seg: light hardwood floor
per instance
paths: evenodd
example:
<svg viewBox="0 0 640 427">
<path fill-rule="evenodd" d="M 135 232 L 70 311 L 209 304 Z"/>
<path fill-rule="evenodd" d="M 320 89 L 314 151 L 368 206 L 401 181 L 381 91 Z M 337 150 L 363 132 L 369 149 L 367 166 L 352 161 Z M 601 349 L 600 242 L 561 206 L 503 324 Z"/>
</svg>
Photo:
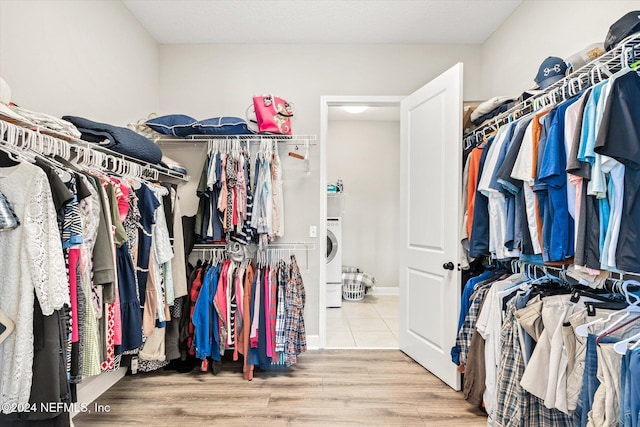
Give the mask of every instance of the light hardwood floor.
<svg viewBox="0 0 640 427">
<path fill-rule="evenodd" d="M 461 393 L 454 391 L 398 350 L 323 350 L 306 352 L 300 356 L 298 364 L 287 371 L 269 372 L 256 371 L 253 381 L 245 381 L 242 377 L 242 366 L 236 362 L 224 362 L 222 372 L 216 376 L 195 370 L 187 374 L 163 371 L 126 377 L 94 402 L 109 408 L 109 412 L 79 414 L 73 420 L 76 427 L 132 425 L 175 426 L 223 425 L 232 426 L 358 426 L 381 425 L 421 426 L 462 426 L 469 427 L 486 425 L 486 418 L 481 412 L 464 401 Z"/>
</svg>

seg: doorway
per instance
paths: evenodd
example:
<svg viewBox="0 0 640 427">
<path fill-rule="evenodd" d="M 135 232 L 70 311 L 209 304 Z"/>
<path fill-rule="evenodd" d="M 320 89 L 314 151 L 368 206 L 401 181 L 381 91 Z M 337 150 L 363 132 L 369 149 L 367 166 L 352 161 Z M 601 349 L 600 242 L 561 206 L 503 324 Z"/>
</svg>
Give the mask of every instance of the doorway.
<svg viewBox="0 0 640 427">
<path fill-rule="evenodd" d="M 336 299 L 335 291 L 343 286 L 329 282 L 334 279 L 335 257 L 327 269 L 327 260 L 323 260 L 324 278 L 321 271 L 320 337 L 324 348 L 398 348 L 399 316 L 398 283 L 398 226 L 400 129 L 399 114 L 401 97 L 322 97 L 322 136 L 321 149 L 326 150 L 321 157 L 327 160 L 321 167 L 321 185 L 324 209 L 322 224 L 331 222 L 328 235 L 325 226 L 320 239 L 328 245 L 322 255 L 329 254 L 329 235 L 334 246 L 336 221 L 340 224 L 341 265 L 375 278 L 375 286 L 369 289 L 362 300 L 357 293 L 348 299 Z M 342 192 L 327 192 L 327 185 L 336 186 L 341 179 Z M 347 112 L 344 107 L 357 107 L 365 111 L 358 113 Z"/>
</svg>

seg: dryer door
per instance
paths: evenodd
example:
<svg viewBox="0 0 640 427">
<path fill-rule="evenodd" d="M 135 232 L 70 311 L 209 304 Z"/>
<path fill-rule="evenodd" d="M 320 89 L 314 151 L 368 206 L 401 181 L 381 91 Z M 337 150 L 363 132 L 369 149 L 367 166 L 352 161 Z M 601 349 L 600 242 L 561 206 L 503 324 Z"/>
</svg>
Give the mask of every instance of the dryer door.
<svg viewBox="0 0 640 427">
<path fill-rule="evenodd" d="M 326 255 L 327 259 L 327 264 L 329 264 L 335 257 L 337 253 L 338 247 L 338 243 L 335 235 L 331 229 L 327 229 L 327 251 Z"/>
</svg>

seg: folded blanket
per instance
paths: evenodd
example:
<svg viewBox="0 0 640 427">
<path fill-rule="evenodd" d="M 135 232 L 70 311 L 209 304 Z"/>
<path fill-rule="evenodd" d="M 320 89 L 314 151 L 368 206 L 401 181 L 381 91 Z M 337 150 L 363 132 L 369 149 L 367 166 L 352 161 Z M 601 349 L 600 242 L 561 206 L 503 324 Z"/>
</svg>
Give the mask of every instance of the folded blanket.
<svg viewBox="0 0 640 427">
<path fill-rule="evenodd" d="M 161 161 L 162 153 L 159 147 L 149 139 L 127 128 L 96 122 L 90 120 L 85 118 L 73 116 L 64 116 L 63 119 L 73 124 L 81 133 L 81 139 L 89 142 L 103 144 L 108 148 L 116 152 L 153 164 L 157 164 Z"/>
<path fill-rule="evenodd" d="M 185 166 L 174 160 L 166 156 L 163 156 L 160 165 L 174 171 L 185 175 L 187 174 L 187 170 Z"/>
<path fill-rule="evenodd" d="M 360 272 L 342 272 L 342 280 L 343 284 L 347 283 L 360 284 L 367 288 L 373 287 L 375 284 L 375 278 L 371 275 L 366 273 Z"/>
</svg>

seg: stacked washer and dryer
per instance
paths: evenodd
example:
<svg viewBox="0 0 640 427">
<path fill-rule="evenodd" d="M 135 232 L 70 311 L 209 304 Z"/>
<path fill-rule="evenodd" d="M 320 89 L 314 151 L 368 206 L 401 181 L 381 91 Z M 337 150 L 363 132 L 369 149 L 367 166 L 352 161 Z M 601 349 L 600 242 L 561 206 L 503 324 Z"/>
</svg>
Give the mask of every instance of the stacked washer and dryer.
<svg viewBox="0 0 640 427">
<path fill-rule="evenodd" d="M 327 266 L 326 270 L 327 290 L 327 307 L 341 307 L 342 303 L 342 219 L 339 217 L 329 217 L 327 220 Z"/>
</svg>

